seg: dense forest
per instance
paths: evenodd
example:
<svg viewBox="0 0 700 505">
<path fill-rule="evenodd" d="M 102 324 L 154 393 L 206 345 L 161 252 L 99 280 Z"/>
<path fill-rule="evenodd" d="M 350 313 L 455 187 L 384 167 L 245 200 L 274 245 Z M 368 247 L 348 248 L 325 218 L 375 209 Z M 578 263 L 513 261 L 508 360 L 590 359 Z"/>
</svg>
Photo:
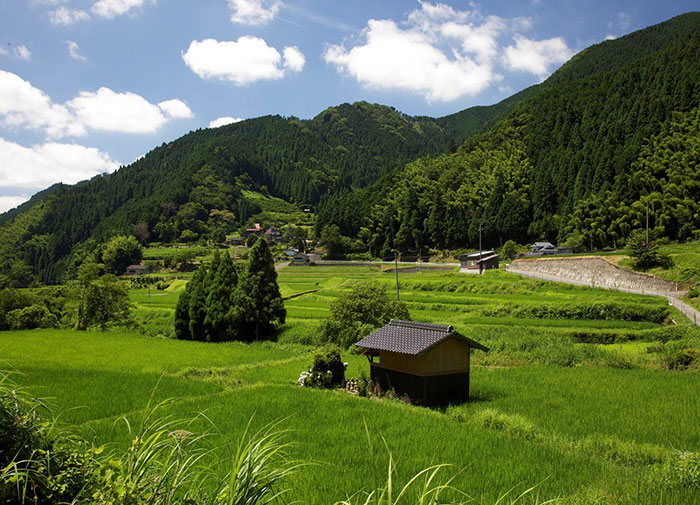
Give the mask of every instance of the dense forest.
<svg viewBox="0 0 700 505">
<path fill-rule="evenodd" d="M 271 115 L 213 129 L 194 131 L 171 143 L 161 145 L 131 165 L 74 186 L 56 185 L 15 211 L 0 216 L 0 282 L 24 285 L 30 280 L 53 282 L 72 275 L 82 258 L 112 236 L 140 227 L 143 240 L 190 241 L 240 228 L 260 211 L 250 191 L 276 196 L 300 206 L 314 206 L 318 238 L 325 227 L 335 225 L 341 234 L 377 255 L 396 249 L 476 247 L 481 227 L 484 244 L 492 248 L 510 239 L 523 243 L 537 239 L 557 240 L 573 246 L 592 239 L 596 248 L 622 245 L 640 222 L 648 202 L 655 235 L 681 240 L 698 236 L 698 118 L 700 103 L 700 13 L 690 13 L 615 40 L 606 41 L 580 52 L 545 81 L 492 106 L 471 108 L 442 118 L 410 117 L 390 107 L 362 102 L 330 107 L 309 121 Z"/>
<path fill-rule="evenodd" d="M 573 247 L 592 236 L 595 247 L 614 247 L 624 243 L 632 230 L 642 225 L 640 210 L 648 199 L 653 207 L 652 226 L 656 235 L 682 240 L 694 237 L 700 229 L 697 213 L 696 166 L 700 160 L 697 153 L 697 130 L 692 127 L 700 101 L 700 14 L 689 14 L 618 40 L 604 42 L 579 54 L 533 91 L 531 87 L 505 118 L 484 133 L 471 136 L 454 153 L 425 157 L 407 165 L 405 169 L 360 192 L 334 194 L 322 200 L 316 225 L 337 224 L 342 235 L 366 237 L 369 246 L 384 252 L 391 248 L 406 249 L 476 246 L 480 224 L 485 243 L 491 248 L 511 238 L 522 243 L 539 239 L 566 241 Z"/>
</svg>

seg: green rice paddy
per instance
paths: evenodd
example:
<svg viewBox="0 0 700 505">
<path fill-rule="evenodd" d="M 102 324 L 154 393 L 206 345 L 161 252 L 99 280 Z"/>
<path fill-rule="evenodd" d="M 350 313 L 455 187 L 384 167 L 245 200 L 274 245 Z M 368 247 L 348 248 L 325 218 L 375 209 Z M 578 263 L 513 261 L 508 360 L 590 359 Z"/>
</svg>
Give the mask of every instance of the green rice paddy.
<svg viewBox="0 0 700 505">
<path fill-rule="evenodd" d="M 700 500 L 700 489 L 659 482 L 660 463 L 680 451 L 700 451 L 700 429 L 698 425 L 700 376 L 695 372 L 666 371 L 642 366 L 619 366 L 619 359 L 644 359 L 647 336 L 664 328 L 655 322 L 607 318 L 520 317 L 512 308 L 546 305 L 556 310 L 570 305 L 606 304 L 653 308 L 666 306 L 666 300 L 526 279 L 500 272 L 473 277 L 445 271 L 400 275 L 400 294 L 415 320 L 448 324 L 493 348 L 493 354 L 474 353 L 470 402 L 440 411 L 406 405 L 397 400 L 359 398 L 339 391 L 308 390 L 295 385 L 300 372 L 309 366 L 314 348 L 297 342 L 313 342 L 316 328 L 329 313 L 330 304 L 357 281 L 382 282 L 394 294 L 394 276 L 369 267 L 287 267 L 278 272 L 283 296 L 318 290 L 286 301 L 289 322 L 280 330 L 278 342 L 209 344 L 143 336 L 166 326 L 184 282 L 162 291 L 132 290 L 131 295 L 143 328 L 100 331 L 42 330 L 0 333 L 0 367 L 16 370 L 15 379 L 39 396 L 48 397 L 59 422 L 87 438 L 108 446 L 128 443 L 120 417 L 139 419 L 150 400 L 174 399 L 163 412 L 195 421 L 190 430 L 207 431 L 214 426 L 228 438 L 239 436 L 252 416 L 254 428 L 281 418 L 293 444 L 292 456 L 315 463 L 301 468 L 291 483 L 290 499 L 307 504 L 331 504 L 359 490 L 370 488 L 383 480 L 390 451 L 397 463 L 399 478 L 405 480 L 430 464 L 449 463 L 458 474 L 452 484 L 482 504 L 494 504 L 500 495 L 513 487 L 521 491 L 536 485 L 530 501 L 559 498 L 562 503 L 638 504 L 697 504 Z M 575 343 L 575 336 L 599 332 L 631 339 L 607 346 Z M 349 377 L 368 369 L 365 357 L 346 353 Z"/>
</svg>

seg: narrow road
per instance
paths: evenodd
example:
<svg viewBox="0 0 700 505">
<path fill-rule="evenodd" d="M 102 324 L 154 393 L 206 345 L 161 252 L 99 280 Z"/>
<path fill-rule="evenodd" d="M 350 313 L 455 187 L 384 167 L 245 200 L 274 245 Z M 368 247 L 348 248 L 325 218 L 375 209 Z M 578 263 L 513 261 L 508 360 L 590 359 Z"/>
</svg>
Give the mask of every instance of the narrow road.
<svg viewBox="0 0 700 505">
<path fill-rule="evenodd" d="M 617 287 L 594 285 L 584 282 L 564 277 L 521 270 L 517 269 L 510 265 L 507 269 L 508 272 L 527 277 L 552 281 L 556 282 L 615 290 L 651 296 L 661 296 L 666 298 L 672 306 L 676 307 L 680 311 L 692 322 L 697 326 L 700 326 L 700 312 L 678 298 L 684 293 L 682 292 L 657 291 L 648 289 L 643 290 L 621 287 Z"/>
</svg>

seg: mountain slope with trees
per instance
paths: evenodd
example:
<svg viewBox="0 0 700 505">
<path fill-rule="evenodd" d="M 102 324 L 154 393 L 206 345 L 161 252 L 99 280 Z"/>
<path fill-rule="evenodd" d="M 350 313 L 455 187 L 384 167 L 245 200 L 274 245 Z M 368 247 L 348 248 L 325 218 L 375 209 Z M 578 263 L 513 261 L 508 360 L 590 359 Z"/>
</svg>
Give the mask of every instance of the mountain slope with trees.
<svg viewBox="0 0 700 505">
<path fill-rule="evenodd" d="M 678 168 L 673 157 L 651 156 L 650 144 L 672 152 L 677 144 L 693 144 L 694 111 L 700 106 L 700 13 L 689 13 L 621 38 L 592 46 L 572 58 L 547 80 L 493 106 L 472 108 L 439 119 L 407 116 L 390 107 L 361 102 L 330 107 L 311 120 L 266 116 L 214 129 L 198 130 L 157 148 L 128 167 L 74 186 L 62 185 L 0 225 L 0 272 L 4 283 L 25 284 L 28 279 L 50 282 L 73 276 L 80 261 L 113 236 L 137 231 L 141 240 L 183 241 L 216 236 L 242 226 L 260 210 L 254 194 L 268 194 L 298 205 L 313 205 L 317 212 L 317 237 L 327 225 L 335 225 L 343 236 L 356 238 L 375 254 L 393 249 L 476 247 L 480 225 L 485 245 L 491 248 L 511 239 L 523 242 L 538 239 L 578 242 L 592 235 L 596 248 L 621 245 L 639 224 L 640 202 L 673 194 L 673 204 L 654 203 L 654 234 L 682 240 L 696 236 L 700 227 L 692 201 L 697 201 L 692 172 L 698 161 L 691 153 Z M 654 174 L 643 186 L 636 182 L 640 172 Z"/>
<path fill-rule="evenodd" d="M 646 199 L 655 200 L 653 226 L 655 235 L 682 240 L 698 236 L 697 197 L 693 174 L 700 159 L 694 149 L 694 113 L 700 105 L 700 13 L 691 13 L 631 35 L 595 46 L 572 60 L 513 107 L 509 115 L 486 132 L 470 137 L 456 152 L 421 159 L 408 165 L 405 170 L 358 194 L 331 197 L 321 205 L 316 225 L 337 224 L 343 235 L 365 237 L 367 246 L 384 254 L 394 248 L 402 250 L 426 247 L 476 247 L 481 223 L 485 245 L 492 248 L 511 238 L 523 242 L 541 239 L 569 241 L 573 247 L 592 237 L 595 248 L 623 245 L 633 230 L 642 226 L 640 208 Z M 362 216 L 350 209 L 363 208 Z"/>
</svg>

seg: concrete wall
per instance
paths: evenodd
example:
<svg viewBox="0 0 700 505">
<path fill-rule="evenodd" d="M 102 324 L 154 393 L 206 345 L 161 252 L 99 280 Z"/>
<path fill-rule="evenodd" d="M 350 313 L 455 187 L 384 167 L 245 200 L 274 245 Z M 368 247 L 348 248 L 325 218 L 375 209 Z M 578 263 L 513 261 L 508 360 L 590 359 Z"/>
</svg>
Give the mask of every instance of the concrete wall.
<svg viewBox="0 0 700 505">
<path fill-rule="evenodd" d="M 675 292 L 676 284 L 651 275 L 633 272 L 619 267 L 600 257 L 577 257 L 573 258 L 556 258 L 522 259 L 514 261 L 510 266 L 509 271 L 538 274 L 544 278 L 548 276 L 570 280 L 577 284 L 642 292 L 646 291 L 665 292 Z"/>
</svg>

